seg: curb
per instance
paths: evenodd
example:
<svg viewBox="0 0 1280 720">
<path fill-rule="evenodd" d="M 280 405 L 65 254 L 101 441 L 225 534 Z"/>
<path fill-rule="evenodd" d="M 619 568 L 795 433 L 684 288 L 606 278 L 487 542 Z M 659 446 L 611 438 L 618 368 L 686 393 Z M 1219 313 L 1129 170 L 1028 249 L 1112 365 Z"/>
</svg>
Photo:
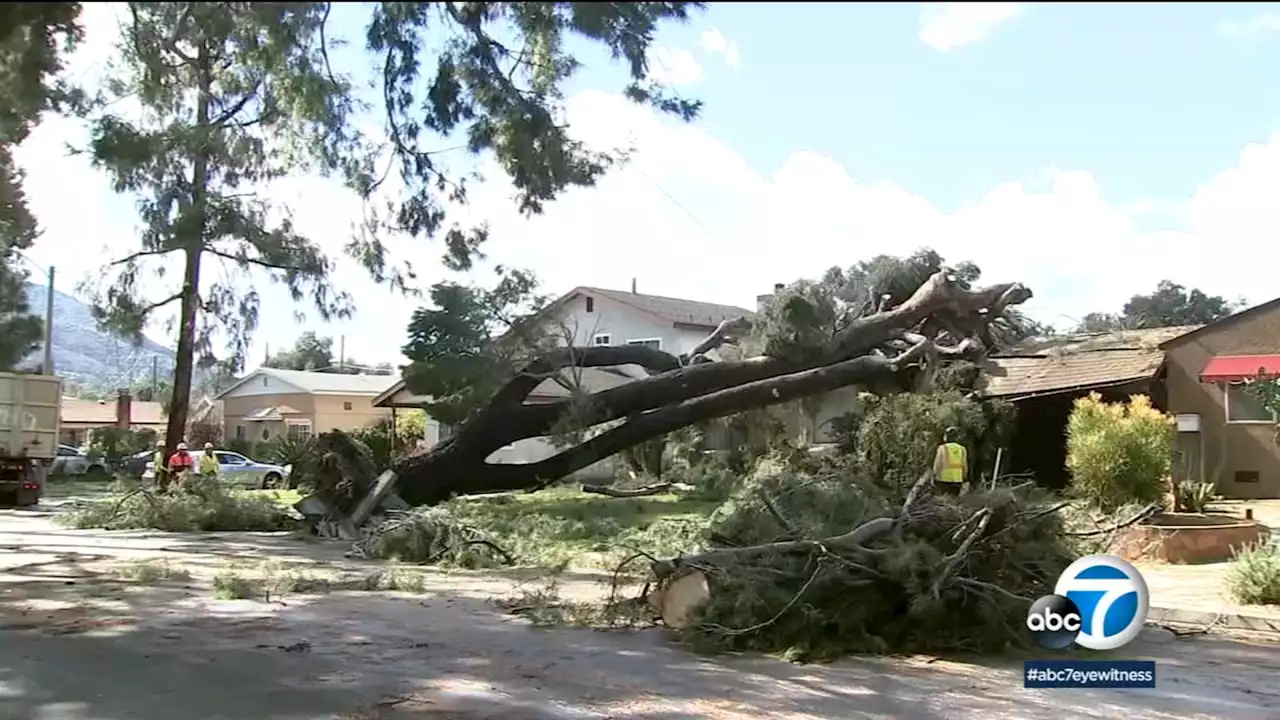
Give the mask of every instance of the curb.
<svg viewBox="0 0 1280 720">
<path fill-rule="evenodd" d="M 1202 627 L 1206 629 L 1223 628 L 1270 634 L 1280 634 L 1280 618 L 1230 613 L 1215 613 L 1182 609 L 1151 607 L 1148 612 L 1147 624 L 1166 624 Z"/>
</svg>

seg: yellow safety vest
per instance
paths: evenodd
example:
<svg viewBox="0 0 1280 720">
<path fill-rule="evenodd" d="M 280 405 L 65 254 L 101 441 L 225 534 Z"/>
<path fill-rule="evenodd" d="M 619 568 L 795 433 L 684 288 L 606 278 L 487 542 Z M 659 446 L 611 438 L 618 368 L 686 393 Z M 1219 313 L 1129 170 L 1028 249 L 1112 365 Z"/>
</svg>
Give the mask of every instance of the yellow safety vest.
<svg viewBox="0 0 1280 720">
<path fill-rule="evenodd" d="M 166 470 L 166 466 L 163 451 L 158 451 L 153 455 L 154 472 L 162 472 Z"/>
<path fill-rule="evenodd" d="M 939 482 L 954 483 L 962 483 L 964 479 L 967 463 L 966 451 L 965 447 L 957 443 L 946 443 L 942 445 L 945 454 L 944 466 L 938 478 Z"/>
<path fill-rule="evenodd" d="M 215 456 L 209 452 L 202 455 L 199 465 L 199 473 L 205 475 L 211 475 L 218 473 L 219 465 Z"/>
</svg>

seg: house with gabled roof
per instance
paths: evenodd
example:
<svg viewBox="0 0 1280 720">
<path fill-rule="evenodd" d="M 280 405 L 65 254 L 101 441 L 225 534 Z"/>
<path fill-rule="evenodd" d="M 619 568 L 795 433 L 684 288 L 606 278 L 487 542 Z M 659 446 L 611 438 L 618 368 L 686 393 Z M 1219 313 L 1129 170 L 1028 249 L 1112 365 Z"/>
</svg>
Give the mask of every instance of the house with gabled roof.
<svg viewBox="0 0 1280 720">
<path fill-rule="evenodd" d="M 228 440 L 262 442 L 282 435 L 294 438 L 303 438 L 333 430 L 353 430 L 391 417 L 391 410 L 373 405 L 373 400 L 398 381 L 394 375 L 346 374 L 288 370 L 262 367 L 249 373 L 214 398 L 222 404 L 223 437 Z"/>
</svg>

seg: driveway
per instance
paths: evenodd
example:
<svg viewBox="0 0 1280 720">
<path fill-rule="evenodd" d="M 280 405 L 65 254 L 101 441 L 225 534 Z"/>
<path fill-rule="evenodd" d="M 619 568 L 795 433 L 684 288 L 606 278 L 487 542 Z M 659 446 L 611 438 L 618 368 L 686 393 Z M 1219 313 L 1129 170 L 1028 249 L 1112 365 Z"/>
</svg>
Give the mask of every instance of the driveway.
<svg viewBox="0 0 1280 720">
<path fill-rule="evenodd" d="M 0 514 L 0 717 L 13 720 L 386 720 L 414 718 L 712 718 L 980 718 L 987 720 L 1035 718 L 1227 718 L 1246 720 L 1280 717 L 1280 646 L 1211 636 L 1178 637 L 1152 628 L 1132 646 L 1131 656 L 1158 662 L 1157 690 L 1023 690 L 1018 663 L 972 664 L 927 658 L 854 659 L 828 665 L 795 665 L 764 657 L 700 657 L 673 646 L 660 631 L 534 630 L 523 620 L 497 611 L 491 600 L 514 593 L 518 580 L 466 572 L 428 573 L 424 594 L 338 592 L 266 602 L 213 600 L 207 580 L 223 563 L 273 557 L 317 561 L 331 567 L 345 563 L 338 545 L 297 541 L 280 535 L 123 533 L 62 530 L 44 514 L 16 511 Z M 111 580 L 110 568 L 125 559 L 163 557 L 196 573 L 191 581 L 141 588 Z M 570 578 L 565 592 L 592 592 L 589 582 Z"/>
</svg>

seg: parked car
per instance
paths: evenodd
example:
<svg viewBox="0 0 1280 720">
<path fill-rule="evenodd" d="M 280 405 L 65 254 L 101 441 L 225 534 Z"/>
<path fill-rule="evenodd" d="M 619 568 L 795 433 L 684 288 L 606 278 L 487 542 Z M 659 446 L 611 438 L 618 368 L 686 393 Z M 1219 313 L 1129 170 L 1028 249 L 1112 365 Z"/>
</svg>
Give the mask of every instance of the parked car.
<svg viewBox="0 0 1280 720">
<path fill-rule="evenodd" d="M 220 450 L 214 450 L 219 464 L 219 479 L 227 484 L 246 488 L 263 489 L 279 486 L 282 480 L 288 476 L 289 468 L 255 461 L 237 453 Z M 154 462 L 147 462 L 143 480 L 152 480 L 154 476 Z M 204 451 L 191 451 L 194 466 L 198 468 Z"/>
<path fill-rule="evenodd" d="M 67 445 L 59 445 L 56 457 L 50 467 L 49 474 L 56 475 L 82 476 L 87 479 L 98 480 L 109 480 L 111 476 L 105 465 L 100 461 L 91 461 L 83 449 Z"/>
<path fill-rule="evenodd" d="M 155 453 L 155 449 L 148 449 L 129 456 L 122 461 L 122 469 L 124 473 L 133 478 L 140 478 L 146 473 L 147 469 L 151 463 Z"/>
</svg>

